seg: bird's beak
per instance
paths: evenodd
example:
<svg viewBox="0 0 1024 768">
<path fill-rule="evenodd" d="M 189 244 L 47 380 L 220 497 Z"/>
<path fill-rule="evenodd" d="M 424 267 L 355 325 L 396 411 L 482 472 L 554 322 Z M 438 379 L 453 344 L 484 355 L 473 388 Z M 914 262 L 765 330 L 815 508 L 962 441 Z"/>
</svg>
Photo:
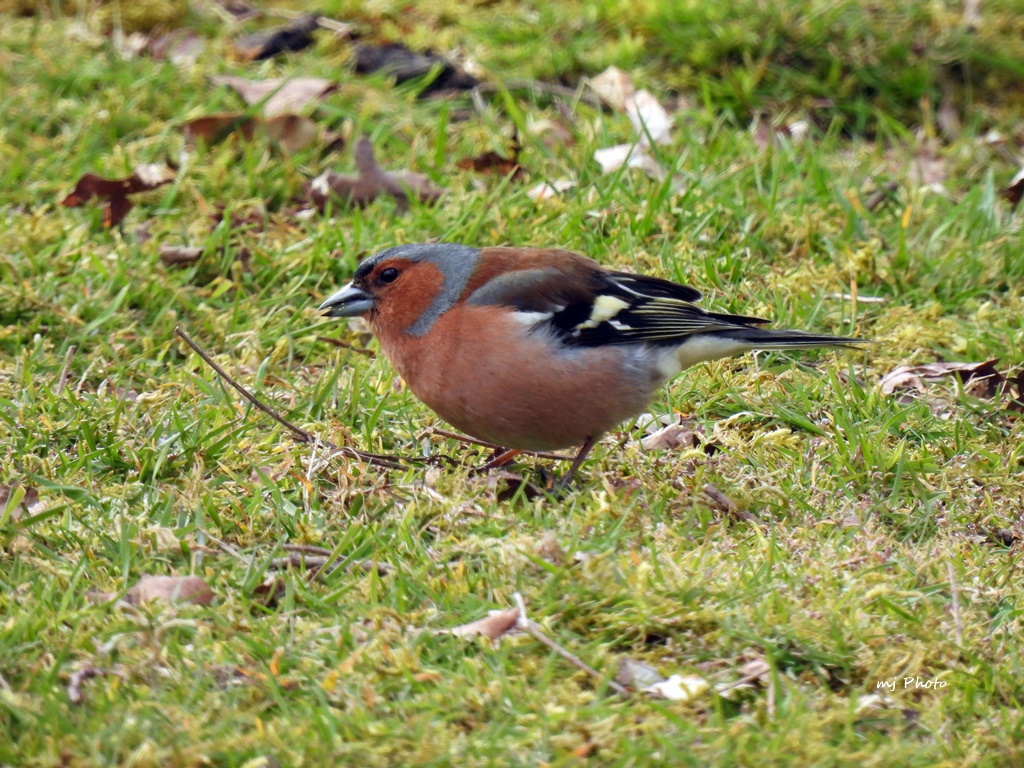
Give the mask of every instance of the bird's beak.
<svg viewBox="0 0 1024 768">
<path fill-rule="evenodd" d="M 349 283 L 340 289 L 321 304 L 319 308 L 329 317 L 353 317 L 362 315 L 374 308 L 375 300 L 371 295 Z"/>
</svg>

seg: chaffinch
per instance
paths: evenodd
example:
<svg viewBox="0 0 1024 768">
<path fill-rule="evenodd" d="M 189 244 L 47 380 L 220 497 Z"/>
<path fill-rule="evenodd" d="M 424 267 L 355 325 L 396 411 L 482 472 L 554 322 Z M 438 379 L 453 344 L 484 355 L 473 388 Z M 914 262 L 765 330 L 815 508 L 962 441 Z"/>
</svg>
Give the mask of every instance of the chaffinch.
<svg viewBox="0 0 1024 768">
<path fill-rule="evenodd" d="M 416 396 L 448 422 L 471 436 L 515 450 L 546 450 L 582 445 L 563 483 L 568 484 L 600 435 L 643 411 L 656 391 L 683 369 L 700 362 L 737 355 L 750 350 L 849 346 L 860 339 L 759 328 L 766 320 L 706 311 L 694 305 L 701 292 L 664 279 L 608 269 L 577 253 L 556 249 L 487 247 L 440 243 L 401 245 L 373 255 L 359 265 L 351 281 L 327 299 L 320 307 L 330 317 L 364 316 L 383 351 Z"/>
</svg>

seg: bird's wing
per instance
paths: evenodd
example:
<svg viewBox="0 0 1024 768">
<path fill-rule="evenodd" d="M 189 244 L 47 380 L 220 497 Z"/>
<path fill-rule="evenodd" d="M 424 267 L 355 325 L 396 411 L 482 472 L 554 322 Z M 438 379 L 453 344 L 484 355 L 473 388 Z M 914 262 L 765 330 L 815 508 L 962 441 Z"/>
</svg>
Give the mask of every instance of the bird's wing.
<svg viewBox="0 0 1024 768">
<path fill-rule="evenodd" d="M 674 345 L 695 334 L 748 328 L 768 322 L 757 318 L 707 312 L 693 304 L 702 295 L 695 289 L 663 279 L 607 270 L 589 259 L 567 251 L 493 248 L 484 250 L 481 277 L 468 290 L 464 300 L 470 304 L 507 306 L 516 311 L 525 325 L 552 331 L 570 346 L 596 346 L 612 344 L 648 343 Z"/>
</svg>

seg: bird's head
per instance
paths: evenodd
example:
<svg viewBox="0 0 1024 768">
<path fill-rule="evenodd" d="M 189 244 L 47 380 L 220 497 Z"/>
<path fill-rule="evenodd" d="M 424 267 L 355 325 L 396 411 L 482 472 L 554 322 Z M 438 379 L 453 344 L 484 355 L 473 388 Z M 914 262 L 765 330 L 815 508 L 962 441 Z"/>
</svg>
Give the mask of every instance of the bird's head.
<svg viewBox="0 0 1024 768">
<path fill-rule="evenodd" d="M 329 297 L 319 308 L 329 317 L 347 317 L 364 316 L 374 325 L 397 329 L 414 336 L 425 335 L 439 317 L 458 301 L 479 260 L 479 250 L 468 246 L 446 243 L 403 245 L 380 252 L 364 260 L 357 269 L 351 281 Z"/>
</svg>

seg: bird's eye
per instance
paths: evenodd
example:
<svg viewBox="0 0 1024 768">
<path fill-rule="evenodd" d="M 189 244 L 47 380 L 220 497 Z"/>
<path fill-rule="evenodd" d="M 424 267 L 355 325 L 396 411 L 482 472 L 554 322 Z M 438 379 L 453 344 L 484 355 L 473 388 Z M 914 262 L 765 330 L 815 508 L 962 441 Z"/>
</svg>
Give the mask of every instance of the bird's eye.
<svg viewBox="0 0 1024 768">
<path fill-rule="evenodd" d="M 379 278 L 380 282 L 385 283 L 390 283 L 395 281 L 399 275 L 399 271 L 394 268 L 387 268 L 380 273 Z"/>
</svg>

